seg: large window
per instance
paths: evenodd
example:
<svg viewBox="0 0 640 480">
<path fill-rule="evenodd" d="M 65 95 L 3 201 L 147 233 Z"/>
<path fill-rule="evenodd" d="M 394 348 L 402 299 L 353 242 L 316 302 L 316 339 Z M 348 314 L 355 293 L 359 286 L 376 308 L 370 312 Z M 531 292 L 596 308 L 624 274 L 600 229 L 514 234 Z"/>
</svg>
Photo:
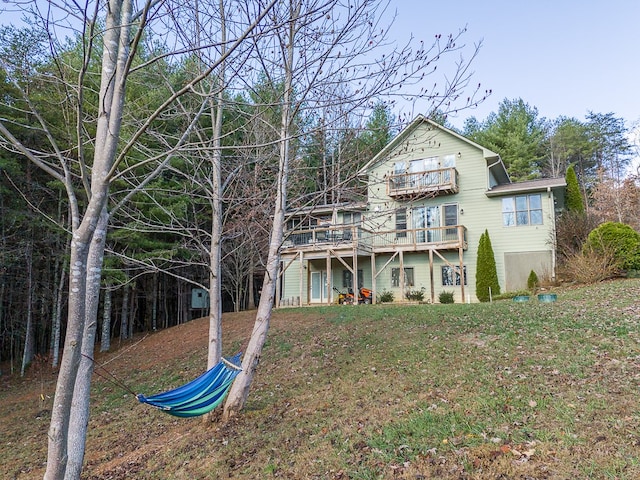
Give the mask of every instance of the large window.
<svg viewBox="0 0 640 480">
<path fill-rule="evenodd" d="M 542 199 L 540 194 L 531 194 L 505 198 L 502 201 L 502 205 L 503 225 L 507 227 L 513 226 L 536 225 L 542 225 L 543 221 L 542 208 Z"/>
<path fill-rule="evenodd" d="M 442 286 L 460 286 L 460 270 L 459 266 L 454 267 L 447 265 L 441 267 L 442 279 Z M 467 285 L 468 283 L 467 275 L 466 266 L 463 267 L 464 277 L 464 284 Z"/>
<path fill-rule="evenodd" d="M 411 287 L 415 285 L 414 278 L 414 271 L 413 267 L 405 267 L 404 270 L 405 279 L 404 280 L 404 287 Z M 400 287 L 400 268 L 392 268 L 391 273 L 392 287 Z"/>
</svg>

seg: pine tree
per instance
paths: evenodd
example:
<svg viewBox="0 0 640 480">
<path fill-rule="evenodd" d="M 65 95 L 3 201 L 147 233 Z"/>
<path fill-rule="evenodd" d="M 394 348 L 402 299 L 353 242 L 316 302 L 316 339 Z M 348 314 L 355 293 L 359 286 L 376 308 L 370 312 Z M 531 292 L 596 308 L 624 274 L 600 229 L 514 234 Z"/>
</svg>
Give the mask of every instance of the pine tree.
<svg viewBox="0 0 640 480">
<path fill-rule="evenodd" d="M 586 212 L 578 181 L 573 165 L 571 165 L 567 168 L 566 175 L 566 190 L 565 199 L 567 211 L 571 212 L 582 213 Z"/>
<path fill-rule="evenodd" d="M 500 286 L 498 280 L 495 258 L 489 235 L 487 229 L 481 236 L 478 248 L 477 260 L 476 283 L 476 296 L 482 302 L 490 301 L 491 296 L 500 295 Z"/>
<path fill-rule="evenodd" d="M 531 269 L 527 282 L 527 287 L 531 292 L 535 294 L 535 292 L 537 289 L 539 284 L 539 280 L 537 275 L 535 271 Z"/>
</svg>

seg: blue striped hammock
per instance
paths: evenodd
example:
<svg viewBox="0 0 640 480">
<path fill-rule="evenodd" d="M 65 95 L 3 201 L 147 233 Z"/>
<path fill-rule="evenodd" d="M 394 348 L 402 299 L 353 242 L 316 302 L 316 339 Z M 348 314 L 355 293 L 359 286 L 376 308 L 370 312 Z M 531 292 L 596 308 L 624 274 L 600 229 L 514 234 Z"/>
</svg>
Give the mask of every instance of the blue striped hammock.
<svg viewBox="0 0 640 480">
<path fill-rule="evenodd" d="M 228 360 L 223 359 L 216 365 L 194 380 L 178 388 L 162 393 L 147 397 L 142 394 L 135 395 L 139 401 L 155 407 L 171 415 L 179 417 L 192 417 L 206 414 L 221 404 L 235 378 L 241 371 L 240 362 L 241 352 Z"/>
</svg>

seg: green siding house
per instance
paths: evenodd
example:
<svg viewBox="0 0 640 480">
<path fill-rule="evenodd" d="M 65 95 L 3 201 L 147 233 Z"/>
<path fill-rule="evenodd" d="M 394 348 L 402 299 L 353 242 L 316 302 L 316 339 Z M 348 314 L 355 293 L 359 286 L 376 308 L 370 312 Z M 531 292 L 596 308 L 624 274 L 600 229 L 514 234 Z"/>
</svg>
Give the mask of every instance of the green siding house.
<svg viewBox="0 0 640 480">
<path fill-rule="evenodd" d="M 406 301 L 409 292 L 423 291 L 425 301 L 436 302 L 441 291 L 454 292 L 455 302 L 475 302 L 475 282 L 477 249 L 481 234 L 487 229 L 491 238 L 502 292 L 524 289 L 531 269 L 541 278 L 555 278 L 554 226 L 556 213 L 563 208 L 565 182 L 563 178 L 543 179 L 515 183 L 511 182 L 499 155 L 420 115 L 399 134 L 361 170 L 360 175 L 367 185 L 367 203 L 324 205 L 296 212 L 288 217 L 285 241 L 281 250 L 281 266 L 276 306 L 290 306 L 339 303 L 350 290 L 357 296 L 360 288 L 366 289 L 360 299 L 363 303 L 376 302 L 382 292 L 392 292 L 396 302 Z"/>
</svg>

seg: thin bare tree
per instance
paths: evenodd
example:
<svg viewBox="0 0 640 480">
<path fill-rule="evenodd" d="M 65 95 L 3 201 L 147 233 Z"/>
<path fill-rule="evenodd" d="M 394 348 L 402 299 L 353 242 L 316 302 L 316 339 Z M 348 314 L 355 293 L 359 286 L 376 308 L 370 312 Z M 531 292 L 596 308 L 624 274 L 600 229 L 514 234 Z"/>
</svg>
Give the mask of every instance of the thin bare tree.
<svg viewBox="0 0 640 480">
<path fill-rule="evenodd" d="M 296 118 L 331 107 L 343 114 L 333 116 L 333 125 L 322 125 L 326 128 L 340 128 L 346 116 L 371 110 L 380 97 L 393 98 L 404 97 L 403 89 L 423 81 L 434 72 L 436 64 L 445 55 L 459 51 L 458 40 L 461 33 L 445 37 L 437 36 L 430 48 L 421 43 L 419 48 L 389 48 L 383 17 L 388 3 L 376 0 L 356 0 L 346 4 L 333 0 L 281 0 L 267 17 L 272 35 L 259 37 L 255 43 L 255 61 L 245 68 L 253 69 L 254 75 L 246 74 L 242 78 L 265 78 L 270 85 L 280 90 L 275 107 L 280 111 L 280 119 L 275 140 L 279 146 L 279 158 L 272 203 L 269 241 L 264 280 L 254 326 L 243 360 L 241 373 L 235 380 L 225 404 L 223 418 L 227 419 L 237 414 L 245 404 L 269 328 L 280 265 L 279 251 L 283 240 L 291 165 L 301 153 L 299 140 L 310 133 L 309 128 L 296 123 Z M 431 111 L 444 106 L 451 110 L 470 80 L 469 60 L 458 59 L 452 77 L 432 89 L 424 87 L 414 94 L 428 100 Z M 466 105 L 475 103 L 472 93 Z M 259 83 L 255 81 L 246 88 Z"/>
<path fill-rule="evenodd" d="M 0 120 L 0 142 L 4 148 L 19 153 L 63 184 L 71 210 L 70 273 L 66 337 L 51 414 L 46 479 L 79 478 L 82 467 L 89 411 L 89 391 L 93 366 L 92 360 L 96 329 L 101 275 L 109 215 L 110 186 L 117 179 L 130 183 L 130 192 L 139 191 L 161 171 L 170 157 L 182 148 L 193 123 L 184 126 L 183 134 L 166 140 L 170 147 L 145 158 L 140 147 L 145 138 L 160 136 L 152 133 L 179 98 L 192 94 L 194 87 L 209 76 L 251 33 L 267 11 L 260 11 L 237 38 L 230 40 L 224 55 L 211 61 L 202 71 L 187 79 L 180 87 L 169 93 L 141 117 L 127 107 L 127 86 L 134 77 L 143 83 L 145 74 L 173 58 L 180 59 L 193 50 L 189 45 L 179 44 L 174 14 L 179 10 L 179 2 L 148 0 L 137 9 L 133 0 L 108 0 L 104 2 L 49 4 L 42 11 L 40 2 L 17 2 L 18 6 L 33 15 L 35 27 L 48 34 L 50 51 L 48 82 L 56 83 L 63 94 L 61 103 L 75 123 L 75 131 L 67 141 L 61 143 L 58 133 L 17 78 L 11 79 L 37 125 L 18 125 L 4 120 Z M 12 130 L 24 127 L 37 129 L 49 142 L 47 146 L 30 147 L 21 142 Z M 68 32 L 77 40 L 82 57 L 77 67 L 66 62 L 70 55 L 64 48 Z M 144 41 L 158 41 L 161 35 L 166 42 L 160 51 L 140 57 Z M 91 73 L 99 57 L 97 102 L 92 105 L 89 99 L 93 94 Z M 128 135 L 122 136 L 123 120 L 126 116 Z M 119 200 L 124 203 L 131 194 Z M 147 171 L 141 179 L 139 171 Z"/>
</svg>

